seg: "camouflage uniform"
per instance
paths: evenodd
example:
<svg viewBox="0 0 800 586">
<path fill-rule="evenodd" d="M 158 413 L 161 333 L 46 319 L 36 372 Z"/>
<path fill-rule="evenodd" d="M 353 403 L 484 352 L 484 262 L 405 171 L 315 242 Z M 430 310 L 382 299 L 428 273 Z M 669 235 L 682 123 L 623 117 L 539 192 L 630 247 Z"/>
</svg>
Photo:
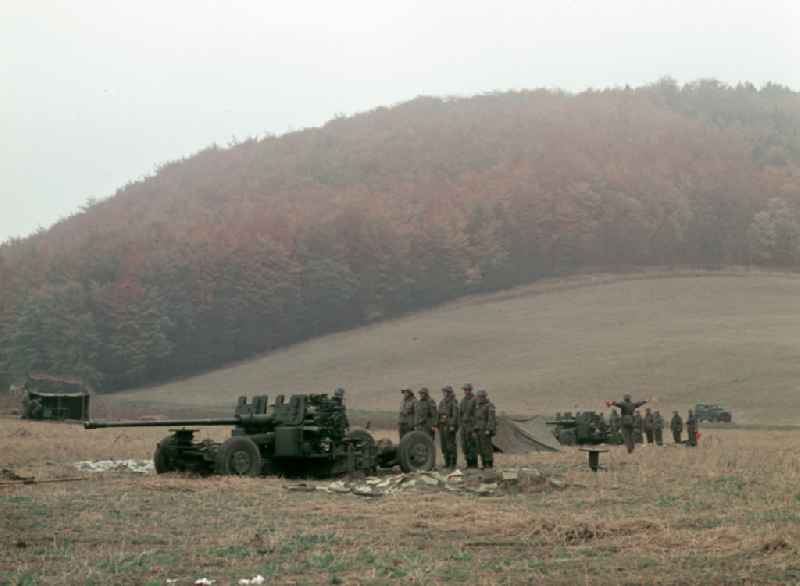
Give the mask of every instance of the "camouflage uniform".
<svg viewBox="0 0 800 586">
<path fill-rule="evenodd" d="M 342 439 L 346 434 L 349 428 L 349 422 L 347 418 L 344 400 L 345 391 L 341 388 L 337 388 L 332 399 L 325 401 L 320 407 L 320 415 L 331 435 L 335 439 Z"/>
<path fill-rule="evenodd" d="M 438 420 L 436 404 L 434 400 L 429 397 L 428 389 L 424 387 L 418 391 L 419 397 L 414 407 L 415 415 L 415 429 L 423 432 L 429 435 L 431 439 L 435 439 L 435 428 Z"/>
<path fill-rule="evenodd" d="M 467 468 L 477 468 L 478 464 L 477 447 L 474 432 L 476 399 L 472 393 L 472 386 L 469 382 L 463 385 L 464 395 L 460 402 L 459 409 L 459 419 L 461 434 L 461 444 Z"/>
<path fill-rule="evenodd" d="M 457 444 L 456 437 L 459 425 L 459 406 L 454 396 L 454 392 L 452 386 L 447 386 L 442 389 L 444 397 L 440 402 L 438 406 L 438 427 L 440 435 L 441 447 L 444 459 L 445 466 L 449 468 L 455 468 L 457 465 Z"/>
<path fill-rule="evenodd" d="M 612 409 L 609 415 L 609 420 L 608 424 L 610 433 L 614 434 L 619 433 L 620 429 L 620 419 L 618 414 L 616 410 Z"/>
<path fill-rule="evenodd" d="M 482 465 L 484 469 L 493 467 L 493 447 L 492 438 L 496 432 L 496 426 L 495 407 L 488 399 L 488 395 L 486 391 L 482 389 L 477 392 L 476 398 L 475 419 L 475 433 Z"/>
<path fill-rule="evenodd" d="M 416 399 L 413 392 L 409 389 L 403 389 L 402 392 L 404 396 L 399 415 L 398 424 L 399 437 L 401 438 L 408 433 L 414 430 L 415 424 L 415 407 Z"/>
<path fill-rule="evenodd" d="M 688 415 L 686 422 L 686 425 L 688 437 L 688 445 L 694 448 L 697 444 L 697 434 L 698 428 L 697 421 L 694 415 L 692 410 L 689 410 Z"/>
<path fill-rule="evenodd" d="M 663 438 L 664 420 L 659 411 L 655 411 L 653 418 L 654 422 L 654 430 L 655 442 L 657 446 L 663 446 Z"/>
<path fill-rule="evenodd" d="M 619 402 L 610 402 L 609 405 L 619 408 L 621 413 L 621 429 L 623 437 L 628 453 L 634 452 L 634 432 L 635 426 L 634 413 L 637 408 L 646 403 L 646 401 L 633 402 L 630 395 L 626 394 L 623 401 Z"/>
<path fill-rule="evenodd" d="M 635 425 L 635 442 L 641 444 L 645 444 L 644 423 L 644 419 L 639 409 L 634 413 Z"/>
<path fill-rule="evenodd" d="M 683 421 L 678 411 L 674 411 L 673 416 L 671 420 L 671 429 L 673 437 L 675 443 L 681 443 L 682 439 L 681 438 L 684 426 Z"/>
<path fill-rule="evenodd" d="M 653 444 L 654 440 L 654 417 L 649 408 L 647 408 L 643 420 L 643 428 L 646 438 L 647 444 Z"/>
</svg>

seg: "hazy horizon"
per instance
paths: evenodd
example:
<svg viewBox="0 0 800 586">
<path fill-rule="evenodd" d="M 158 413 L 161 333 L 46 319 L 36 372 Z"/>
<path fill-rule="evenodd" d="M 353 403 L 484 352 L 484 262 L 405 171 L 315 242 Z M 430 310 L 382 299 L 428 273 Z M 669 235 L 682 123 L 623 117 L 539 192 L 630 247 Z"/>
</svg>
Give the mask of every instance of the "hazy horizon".
<svg viewBox="0 0 800 586">
<path fill-rule="evenodd" d="M 791 2 L 767 2 L 753 9 L 749 3 L 624 1 L 600 4 L 586 1 L 529 3 L 499 7 L 453 1 L 385 7 L 363 2 L 326 3 L 298 2 L 277 8 L 261 4 L 175 1 L 168 4 L 87 1 L 77 4 L 57 0 L 0 8 L 0 69 L 7 89 L 0 101 L 0 128 L 3 132 L 0 241 L 28 234 L 78 210 L 87 199 L 108 197 L 124 184 L 151 174 L 159 164 L 195 153 L 210 144 L 319 125 L 339 114 L 350 114 L 404 101 L 419 95 L 471 95 L 490 91 L 542 87 L 579 91 L 590 87 L 639 86 L 669 75 L 681 82 L 713 77 L 725 83 L 751 82 L 758 86 L 772 82 L 800 89 L 800 46 L 793 23 L 800 19 L 800 7 Z"/>
</svg>

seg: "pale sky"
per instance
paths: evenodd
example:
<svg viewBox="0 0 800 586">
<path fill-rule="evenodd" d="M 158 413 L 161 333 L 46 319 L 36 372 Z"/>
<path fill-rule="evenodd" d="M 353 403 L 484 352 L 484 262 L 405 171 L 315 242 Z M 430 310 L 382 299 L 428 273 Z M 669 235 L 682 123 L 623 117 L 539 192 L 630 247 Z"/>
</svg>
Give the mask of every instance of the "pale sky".
<svg viewBox="0 0 800 586">
<path fill-rule="evenodd" d="M 320 125 L 337 114 L 350 114 L 424 95 L 469 95 L 486 91 L 542 87 L 580 91 L 584 88 L 648 84 L 667 74 L 682 82 L 710 76 L 729 83 L 748 80 L 759 86 L 771 80 L 800 90 L 800 1 L 609 0 L 559 0 L 514 2 L 424 1 L 334 1 L 68 0 L 3 0 L 0 9 L 0 240 L 26 235 L 78 209 L 89 197 L 104 198 L 126 183 L 151 174 L 158 164 L 194 153 L 211 144 Z"/>
</svg>

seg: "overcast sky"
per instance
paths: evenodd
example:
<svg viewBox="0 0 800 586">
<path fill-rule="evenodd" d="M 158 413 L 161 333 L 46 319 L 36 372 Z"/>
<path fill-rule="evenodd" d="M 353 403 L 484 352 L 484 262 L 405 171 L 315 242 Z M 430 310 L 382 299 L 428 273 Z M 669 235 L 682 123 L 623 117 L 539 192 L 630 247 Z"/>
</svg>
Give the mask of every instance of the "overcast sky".
<svg viewBox="0 0 800 586">
<path fill-rule="evenodd" d="M 576 91 L 591 87 L 645 84 L 668 74 L 682 82 L 712 76 L 725 82 L 752 81 L 756 86 L 772 80 L 800 90 L 800 3 L 796 1 L 560 0 L 513 2 L 424 1 L 364 2 L 333 1 L 69 0 L 6 0 L 0 9 L 0 241 L 45 227 L 77 209 L 90 197 L 107 197 L 124 184 L 152 173 L 158 164 L 190 154 L 210 144 L 319 125 L 339 113 L 349 114 L 410 99 L 418 95 L 468 95 L 487 91 L 539 87 L 558 87 Z"/>
</svg>

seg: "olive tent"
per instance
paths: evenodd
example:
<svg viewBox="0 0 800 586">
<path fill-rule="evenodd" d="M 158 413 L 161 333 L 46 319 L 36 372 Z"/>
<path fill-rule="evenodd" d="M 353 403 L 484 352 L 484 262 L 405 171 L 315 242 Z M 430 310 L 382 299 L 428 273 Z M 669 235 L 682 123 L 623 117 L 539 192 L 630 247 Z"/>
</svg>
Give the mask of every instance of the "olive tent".
<svg viewBox="0 0 800 586">
<path fill-rule="evenodd" d="M 552 452 L 559 451 L 559 444 L 552 432 L 551 428 L 545 424 L 547 419 L 542 416 L 515 416 L 499 415 L 497 419 L 497 425 L 496 434 L 493 439 L 493 443 L 497 451 L 509 454 L 523 454 L 531 452 Z"/>
</svg>

